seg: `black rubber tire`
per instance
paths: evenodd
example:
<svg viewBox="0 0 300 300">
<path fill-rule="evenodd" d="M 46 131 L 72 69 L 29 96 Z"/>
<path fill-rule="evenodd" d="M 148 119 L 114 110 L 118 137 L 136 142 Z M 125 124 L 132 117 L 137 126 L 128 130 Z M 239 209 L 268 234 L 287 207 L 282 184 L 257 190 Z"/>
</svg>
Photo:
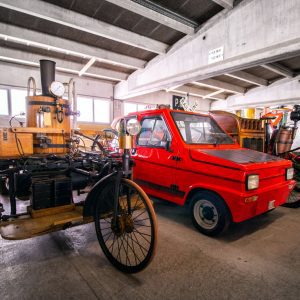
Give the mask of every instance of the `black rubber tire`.
<svg viewBox="0 0 300 300">
<path fill-rule="evenodd" d="M 199 191 L 192 196 L 190 203 L 190 212 L 193 224 L 200 232 L 208 236 L 216 236 L 226 231 L 231 223 L 231 215 L 229 210 L 223 199 L 214 193 L 209 191 Z M 212 222 L 212 224 L 203 224 L 211 220 L 205 218 L 203 215 L 203 204 L 200 213 L 200 207 L 198 211 L 198 206 L 204 202 L 207 207 L 213 207 L 210 213 L 216 212 L 218 217 L 216 222 Z M 201 219 L 201 212 L 203 217 Z"/>
<path fill-rule="evenodd" d="M 113 241 L 109 248 L 106 243 L 111 235 L 109 235 L 105 242 L 104 236 L 110 233 L 103 234 L 101 227 L 101 221 L 105 220 L 105 218 L 100 218 L 101 213 L 103 213 L 103 206 L 107 211 L 108 206 L 112 205 L 115 186 L 115 182 L 112 178 L 105 186 L 102 191 L 98 196 L 98 200 L 96 206 L 94 218 L 97 237 L 100 245 L 107 259 L 119 270 L 125 273 L 137 273 L 147 267 L 152 260 L 155 254 L 157 245 L 157 225 L 156 216 L 151 201 L 143 190 L 137 184 L 130 180 L 126 179 L 121 180 L 121 190 L 123 186 L 130 187 L 131 191 L 135 191 L 139 196 L 145 208 L 145 212 L 149 217 L 149 222 L 146 226 L 140 223 L 135 226 L 144 226 L 149 227 L 149 240 L 146 245 L 144 240 L 144 247 L 150 247 L 147 249 L 143 247 L 144 251 L 140 248 L 143 254 L 146 252 L 145 256 L 141 261 L 137 261 L 135 257 L 136 264 L 131 264 L 132 261 L 129 258 L 130 253 L 128 254 L 125 248 L 135 254 L 135 244 L 138 245 L 139 239 L 142 235 L 137 232 L 144 233 L 137 230 L 136 233 L 129 233 L 125 232 L 119 237 L 112 232 L 113 236 Z M 120 247 L 118 250 L 119 256 L 114 255 L 114 243 L 118 240 L 118 245 L 120 240 Z M 126 254 L 125 259 L 126 257 L 125 264 L 122 260 L 120 252 L 122 249 L 122 244 Z M 106 224 L 107 228 L 105 229 L 109 230 L 110 226 Z M 137 208 L 136 210 L 140 216 L 140 212 Z M 142 218 L 145 218 L 144 213 L 142 213 Z M 106 202 L 110 200 L 110 205 Z M 111 206 L 109 210 L 113 210 Z"/>
<path fill-rule="evenodd" d="M 4 179 L 0 180 L 0 194 L 3 195 L 7 195 L 9 194 L 9 190 L 8 190 L 6 181 L 7 180 Z"/>
</svg>

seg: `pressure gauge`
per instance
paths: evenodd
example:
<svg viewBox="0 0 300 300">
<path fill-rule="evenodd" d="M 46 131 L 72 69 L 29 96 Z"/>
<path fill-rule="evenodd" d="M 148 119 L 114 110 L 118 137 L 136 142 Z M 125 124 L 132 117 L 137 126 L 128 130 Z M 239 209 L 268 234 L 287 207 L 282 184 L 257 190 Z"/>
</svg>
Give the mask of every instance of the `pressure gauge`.
<svg viewBox="0 0 300 300">
<path fill-rule="evenodd" d="M 65 92 L 65 88 L 63 84 L 64 83 L 62 83 L 58 81 L 53 81 L 50 86 L 49 89 L 50 93 L 54 96 L 57 97 L 61 97 L 63 96 Z"/>
</svg>

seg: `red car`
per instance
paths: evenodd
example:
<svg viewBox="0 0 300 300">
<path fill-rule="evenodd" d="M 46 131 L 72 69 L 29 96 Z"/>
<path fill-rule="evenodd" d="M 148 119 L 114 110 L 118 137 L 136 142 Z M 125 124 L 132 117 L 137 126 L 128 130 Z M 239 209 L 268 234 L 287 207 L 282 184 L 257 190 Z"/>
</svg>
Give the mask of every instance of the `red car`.
<svg viewBox="0 0 300 300">
<path fill-rule="evenodd" d="M 150 195 L 170 201 L 180 205 L 189 204 L 192 220 L 197 229 L 207 235 L 216 235 L 224 231 L 231 222 L 240 222 L 266 212 L 286 202 L 290 192 L 294 186 L 292 165 L 290 161 L 252 150 L 241 148 L 216 122 L 210 115 L 167 109 L 159 109 L 129 114 L 128 118 L 137 118 L 141 123 L 141 130 L 135 141 L 135 151 L 133 155 L 135 163 L 133 176 L 135 181 Z"/>
</svg>

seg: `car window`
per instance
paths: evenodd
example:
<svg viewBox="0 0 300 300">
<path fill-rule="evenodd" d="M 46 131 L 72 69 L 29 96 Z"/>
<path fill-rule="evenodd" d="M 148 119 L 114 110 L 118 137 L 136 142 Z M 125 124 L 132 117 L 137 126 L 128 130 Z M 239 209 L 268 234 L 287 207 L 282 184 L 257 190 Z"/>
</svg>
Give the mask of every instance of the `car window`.
<svg viewBox="0 0 300 300">
<path fill-rule="evenodd" d="M 167 141 L 170 140 L 170 135 L 165 123 L 162 118 L 158 117 L 155 117 L 151 118 L 146 118 L 142 120 L 141 127 L 141 131 L 139 135 L 138 134 L 137 143 L 138 145 L 143 146 L 163 147 L 165 146 Z"/>
<path fill-rule="evenodd" d="M 208 116 L 195 115 L 183 113 L 179 113 L 175 112 L 177 113 L 172 113 L 173 118 L 182 137 L 185 142 L 189 144 L 234 144 L 234 142 L 218 125 L 214 120 Z"/>
</svg>

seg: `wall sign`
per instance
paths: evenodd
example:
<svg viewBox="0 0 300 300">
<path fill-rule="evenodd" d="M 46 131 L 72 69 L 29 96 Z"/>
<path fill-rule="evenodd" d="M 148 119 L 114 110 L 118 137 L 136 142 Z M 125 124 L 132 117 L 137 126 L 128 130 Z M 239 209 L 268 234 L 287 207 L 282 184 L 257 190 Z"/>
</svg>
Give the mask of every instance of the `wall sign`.
<svg viewBox="0 0 300 300">
<path fill-rule="evenodd" d="M 184 110 L 184 106 L 183 108 L 181 101 L 183 99 L 185 99 L 185 97 L 177 96 L 178 95 L 173 95 L 172 100 L 172 108 L 175 110 Z"/>
<path fill-rule="evenodd" d="M 224 46 L 217 48 L 209 51 L 208 56 L 208 64 L 210 64 L 221 61 L 224 59 Z"/>
</svg>

